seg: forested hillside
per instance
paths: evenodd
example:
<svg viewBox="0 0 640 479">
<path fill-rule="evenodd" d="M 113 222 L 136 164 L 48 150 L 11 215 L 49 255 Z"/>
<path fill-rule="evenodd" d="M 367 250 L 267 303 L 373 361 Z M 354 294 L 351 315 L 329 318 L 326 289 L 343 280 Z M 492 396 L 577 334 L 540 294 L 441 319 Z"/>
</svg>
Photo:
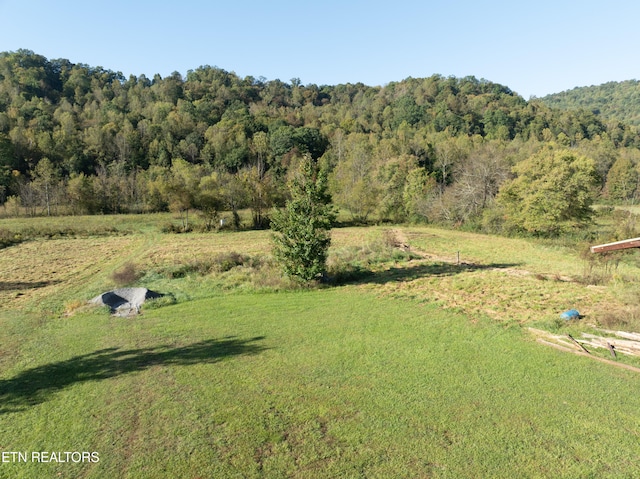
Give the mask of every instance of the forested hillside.
<svg viewBox="0 0 640 479">
<path fill-rule="evenodd" d="M 595 86 L 580 87 L 546 96 L 539 99 L 543 103 L 553 108 L 559 108 L 565 110 L 585 109 L 593 112 L 600 116 L 604 121 L 619 121 L 632 125 L 640 126 L 640 82 L 636 80 L 629 80 L 621 82 L 610 82 Z"/>
<path fill-rule="evenodd" d="M 579 165 L 593 181 L 588 194 L 602 194 L 616 200 L 635 199 L 640 140 L 637 128 L 617 121 L 606 122 L 588 109 L 572 110 L 550 108 L 541 100 L 526 101 L 505 86 L 472 77 L 460 78 L 437 76 L 393 82 L 381 87 L 361 84 L 323 85 L 249 77 L 242 78 L 217 67 L 201 66 L 182 75 L 176 72 L 167 77 L 131 76 L 66 60 L 51 60 L 27 50 L 0 53 L 0 198 L 5 214 L 113 213 L 172 210 L 186 214 L 196 208 L 211 228 L 222 210 L 236 212 L 241 208 L 251 208 L 254 228 L 267 227 L 269 210 L 287 197 L 287 182 L 302 155 L 309 155 L 329 170 L 334 203 L 359 221 L 373 217 L 397 221 L 477 222 L 492 228 L 512 222 L 511 227 L 529 230 L 508 215 L 515 197 L 494 201 L 503 185 L 524 173 L 513 166 L 531 158 L 556 158 L 567 172 Z M 541 176 L 559 178 L 554 161 Z M 579 218 L 568 211 L 556 220 L 571 222 Z"/>
<path fill-rule="evenodd" d="M 605 121 L 619 121 L 633 125 L 640 125 L 640 83 L 637 79 L 620 82 L 610 82 L 596 86 L 578 87 L 571 90 L 545 96 L 538 100 L 549 106 L 567 110 L 585 109 L 596 113 Z"/>
</svg>

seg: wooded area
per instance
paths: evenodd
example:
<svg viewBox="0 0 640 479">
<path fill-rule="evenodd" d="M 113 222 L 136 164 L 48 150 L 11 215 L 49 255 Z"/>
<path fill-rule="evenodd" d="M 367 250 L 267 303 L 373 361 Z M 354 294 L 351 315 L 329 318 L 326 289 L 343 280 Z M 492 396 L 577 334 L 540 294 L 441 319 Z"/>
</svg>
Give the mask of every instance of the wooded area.
<svg viewBox="0 0 640 479">
<path fill-rule="evenodd" d="M 608 82 L 601 85 L 585 87 L 579 87 L 566 91 L 553 94 L 540 98 L 546 105 L 563 109 L 586 109 L 597 112 L 603 119 L 620 121 L 636 126 L 640 125 L 640 80 L 628 80 L 621 82 Z"/>
<path fill-rule="evenodd" d="M 333 204 L 348 212 L 356 222 L 371 219 L 459 224 L 474 222 L 492 231 L 519 230 L 539 234 L 555 234 L 582 225 L 597 194 L 613 201 L 632 201 L 637 196 L 640 137 L 637 127 L 614 120 L 606 121 L 590 110 L 560 110 L 535 99 L 527 102 L 507 87 L 481 79 L 435 76 L 372 86 L 362 84 L 322 85 L 239 76 L 216 67 L 202 66 L 188 72 L 185 77 L 176 72 L 167 77 L 124 76 L 115 72 L 62 59 L 50 60 L 28 50 L 0 53 L 0 201 L 5 215 L 36 215 L 170 211 L 183 212 L 185 230 L 189 228 L 188 214 L 193 208 L 200 212 L 208 229 L 214 227 L 221 210 L 231 211 L 238 227 L 238 209 L 251 208 L 254 228 L 268 227 L 270 209 L 285 204 L 289 176 L 305 153 L 327 168 Z M 562 194 L 553 198 L 542 212 L 534 207 L 523 218 L 521 204 L 532 203 L 531 195 L 550 179 L 563 182 Z M 532 214 L 549 220 L 529 221 Z"/>
</svg>

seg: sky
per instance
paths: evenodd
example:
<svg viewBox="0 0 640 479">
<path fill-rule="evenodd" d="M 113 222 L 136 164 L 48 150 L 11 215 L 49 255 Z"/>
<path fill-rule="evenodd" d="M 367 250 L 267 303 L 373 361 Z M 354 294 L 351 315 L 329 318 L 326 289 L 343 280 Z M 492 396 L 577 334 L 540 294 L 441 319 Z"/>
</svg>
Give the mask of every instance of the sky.
<svg viewBox="0 0 640 479">
<path fill-rule="evenodd" d="M 481 78 L 507 86 L 527 99 L 580 87 L 640 78 L 640 2 L 636 0 L 570 0 L 503 1 L 499 0 L 353 0 L 261 0 L 227 1 L 209 0 L 111 0 L 107 2 L 88 0 L 0 0 L 0 51 L 31 50 L 49 59 L 65 59 L 130 75 L 167 76 L 176 71 L 184 75 L 202 65 L 216 66 L 241 76 L 287 81 L 298 77 L 303 84 L 332 85 L 361 82 L 371 86 L 380 86 L 409 77 L 420 78 L 434 75 Z"/>
</svg>

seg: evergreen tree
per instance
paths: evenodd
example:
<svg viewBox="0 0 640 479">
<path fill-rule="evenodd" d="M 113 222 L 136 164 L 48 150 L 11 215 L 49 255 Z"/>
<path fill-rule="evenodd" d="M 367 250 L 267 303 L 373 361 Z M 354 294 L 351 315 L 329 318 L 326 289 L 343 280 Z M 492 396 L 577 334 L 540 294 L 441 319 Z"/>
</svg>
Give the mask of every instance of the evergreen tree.
<svg viewBox="0 0 640 479">
<path fill-rule="evenodd" d="M 335 214 L 330 204 L 330 197 L 327 192 L 327 173 L 309 155 L 305 155 L 290 184 L 290 200 L 288 200 L 284 209 L 275 211 L 272 218 L 274 256 L 286 274 L 307 282 L 318 278 L 325 273 L 327 255 L 330 244 L 330 227 L 335 218 Z"/>
</svg>

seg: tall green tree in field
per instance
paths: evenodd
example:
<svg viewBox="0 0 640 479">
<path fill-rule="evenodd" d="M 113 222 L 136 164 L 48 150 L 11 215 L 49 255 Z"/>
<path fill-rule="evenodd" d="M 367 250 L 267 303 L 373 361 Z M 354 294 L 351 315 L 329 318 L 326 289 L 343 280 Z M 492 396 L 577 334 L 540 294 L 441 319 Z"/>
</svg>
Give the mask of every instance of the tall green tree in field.
<svg viewBox="0 0 640 479">
<path fill-rule="evenodd" d="M 189 210 L 196 206 L 196 200 L 202 175 L 200 167 L 196 165 L 192 165 L 185 160 L 176 157 L 173 161 L 167 181 L 164 185 L 164 191 L 170 210 L 180 213 L 183 230 L 188 232 L 189 228 Z"/>
<path fill-rule="evenodd" d="M 32 183 L 39 195 L 41 204 L 45 207 L 47 216 L 51 216 L 52 211 L 52 206 L 57 206 L 60 189 L 59 172 L 49 159 L 46 157 L 40 160 L 32 173 L 33 179 Z"/>
<path fill-rule="evenodd" d="M 516 228 L 535 234 L 545 236 L 552 236 L 582 225 L 590 219 L 593 213 L 592 206 L 597 179 L 594 161 L 587 157 L 578 155 L 571 150 L 548 147 L 538 153 L 519 163 L 513 168 L 516 178 L 504 184 L 498 193 L 497 201 L 504 209 L 507 222 Z"/>
<path fill-rule="evenodd" d="M 337 164 L 332 174 L 332 189 L 334 200 L 337 206 L 348 210 L 355 221 L 366 221 L 370 214 L 374 212 L 380 203 L 381 189 L 380 185 L 376 180 L 376 173 L 377 165 L 373 146 L 366 135 L 353 134 L 348 137 L 347 146 L 343 161 Z"/>
<path fill-rule="evenodd" d="M 326 171 L 318 166 L 317 162 L 309 155 L 305 155 L 290 184 L 291 197 L 284 209 L 274 211 L 272 219 L 274 255 L 285 274 L 295 277 L 306 282 L 319 278 L 326 270 L 326 262 L 330 240 L 330 229 L 335 216 L 327 189 L 327 178 Z"/>
<path fill-rule="evenodd" d="M 8 137 L 0 132 L 0 203 L 4 203 L 11 183 L 12 176 L 12 172 L 15 168 L 16 164 L 14 156 L 13 147 Z"/>
<path fill-rule="evenodd" d="M 225 172 L 220 175 L 220 185 L 223 202 L 225 208 L 231 211 L 233 219 L 233 226 L 237 231 L 241 226 L 241 218 L 239 214 L 239 210 L 245 207 L 248 202 L 245 186 L 238 173 L 232 174 L 228 172 Z"/>
<path fill-rule="evenodd" d="M 269 218 L 264 214 L 274 205 L 274 201 L 276 194 L 276 186 L 270 172 L 261 174 L 259 168 L 254 166 L 250 168 L 246 168 L 238 172 L 238 176 L 244 188 L 248 205 L 252 213 L 253 229 L 263 229 L 268 227 Z"/>
<path fill-rule="evenodd" d="M 632 198 L 636 190 L 638 178 L 638 174 L 631 160 L 626 157 L 620 157 L 614 162 L 607 175 L 606 184 L 606 193 L 612 200 L 623 201 Z"/>
<path fill-rule="evenodd" d="M 78 174 L 72 174 L 67 183 L 66 190 L 66 196 L 68 199 L 72 214 L 94 214 L 99 211 L 99 208 L 92 180 L 82 172 Z"/>
<path fill-rule="evenodd" d="M 205 220 L 205 227 L 207 231 L 213 229 L 221 211 L 222 211 L 224 204 L 219 172 L 213 172 L 201 178 L 195 200 L 195 203 L 201 214 Z"/>
</svg>

